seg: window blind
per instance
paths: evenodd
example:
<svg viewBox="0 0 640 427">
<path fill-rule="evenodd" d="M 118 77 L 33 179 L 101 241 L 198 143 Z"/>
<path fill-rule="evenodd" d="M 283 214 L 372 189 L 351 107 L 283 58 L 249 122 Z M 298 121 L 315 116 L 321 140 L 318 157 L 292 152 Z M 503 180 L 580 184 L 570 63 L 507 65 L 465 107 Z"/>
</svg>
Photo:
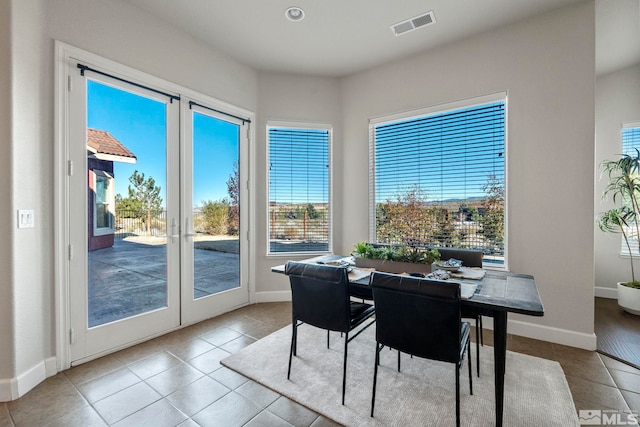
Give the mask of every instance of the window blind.
<svg viewBox="0 0 640 427">
<path fill-rule="evenodd" d="M 640 124 L 636 123 L 629 125 L 624 125 L 622 131 L 622 146 L 623 154 L 629 155 L 635 157 L 637 154 L 636 149 L 640 150 Z M 630 237 L 629 240 L 633 256 L 640 256 L 638 241 L 637 237 Z M 629 255 L 629 250 L 623 238 L 621 238 L 621 254 L 625 255 Z"/>
<path fill-rule="evenodd" d="M 323 252 L 329 250 L 330 211 L 329 207 L 330 189 L 330 131 L 326 129 L 313 129 L 272 127 L 268 129 L 269 149 L 269 204 L 270 226 L 269 253 L 288 252 Z"/>
<path fill-rule="evenodd" d="M 484 250 L 487 259 L 504 262 L 505 102 L 500 101 L 445 112 L 375 125 L 373 129 L 374 148 L 376 241 L 382 243 L 401 244 L 415 242 L 422 246 L 464 247 Z"/>
</svg>

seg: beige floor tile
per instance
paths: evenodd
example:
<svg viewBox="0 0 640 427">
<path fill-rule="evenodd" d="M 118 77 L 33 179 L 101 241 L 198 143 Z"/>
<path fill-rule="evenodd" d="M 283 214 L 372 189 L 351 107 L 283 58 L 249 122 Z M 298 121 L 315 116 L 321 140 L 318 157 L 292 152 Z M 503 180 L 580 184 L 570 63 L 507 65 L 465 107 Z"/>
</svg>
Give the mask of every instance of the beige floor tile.
<svg viewBox="0 0 640 427">
<path fill-rule="evenodd" d="M 188 361 L 188 363 L 195 368 L 207 374 L 219 369 L 221 360 L 232 354 L 219 348 L 215 348 L 207 352 Z"/>
<path fill-rule="evenodd" d="M 530 339 L 518 336 L 512 336 L 507 345 L 508 350 L 533 356 L 552 360 L 556 360 L 553 346 L 551 343 L 543 341 Z"/>
<path fill-rule="evenodd" d="M 93 403 L 118 392 L 135 384 L 142 380 L 125 367 L 96 379 L 83 384 L 78 387 L 80 391 L 89 401 Z"/>
<path fill-rule="evenodd" d="M 167 401 L 163 399 L 153 403 L 141 410 L 136 412 L 120 421 L 115 424 L 116 427 L 138 427 L 142 426 L 165 427 L 173 427 L 189 418 L 183 413 L 174 407 Z"/>
<path fill-rule="evenodd" d="M 567 380 L 570 390 L 575 401 L 579 401 L 591 405 L 590 409 L 595 409 L 606 408 L 620 410 L 629 410 L 628 405 L 617 388 L 608 386 L 583 379 L 575 377 L 567 376 Z"/>
<path fill-rule="evenodd" d="M 238 427 L 242 426 L 256 416 L 262 409 L 246 398 L 234 392 L 230 392 L 207 407 L 191 418 L 203 427 L 216 427 L 220 426 L 231 427 Z"/>
<path fill-rule="evenodd" d="M 610 369 L 610 372 L 616 385 L 622 390 L 630 391 L 636 393 L 640 393 L 640 374 L 623 371 L 619 371 L 615 369 Z"/>
<path fill-rule="evenodd" d="M 553 347 L 555 355 L 555 360 L 561 363 L 566 362 L 577 362 L 587 364 L 591 364 L 599 366 L 604 366 L 599 354 L 594 351 L 585 350 L 558 344 L 551 344 Z"/>
<path fill-rule="evenodd" d="M 640 415 L 640 394 L 624 390 L 621 390 L 621 392 L 630 409 Z"/>
<path fill-rule="evenodd" d="M 226 327 L 222 327 L 212 330 L 205 334 L 200 336 L 200 338 L 216 346 L 220 346 L 241 336 L 243 334 L 236 330 Z"/>
<path fill-rule="evenodd" d="M 255 338 L 245 335 L 243 335 L 227 343 L 223 344 L 220 348 L 232 354 L 237 352 L 241 350 L 247 346 L 257 341 Z"/>
<path fill-rule="evenodd" d="M 281 396 L 272 404 L 268 408 L 268 410 L 297 427 L 307 427 L 311 425 L 318 416 L 318 414 L 303 406 L 283 396 Z"/>
<path fill-rule="evenodd" d="M 184 361 L 187 361 L 211 350 L 216 347 L 214 345 L 206 341 L 199 338 L 194 338 L 182 343 L 174 346 L 167 349 L 167 351 Z"/>
<path fill-rule="evenodd" d="M 234 371 L 223 366 L 220 367 L 220 368 L 209 374 L 209 376 L 227 387 L 232 390 L 233 390 L 245 383 L 249 379 Z"/>
<path fill-rule="evenodd" d="M 85 363 L 67 370 L 62 373 L 76 386 L 80 385 L 104 375 L 115 371 L 124 367 L 124 364 L 117 358 L 111 355 L 107 355 L 98 359 Z"/>
<path fill-rule="evenodd" d="M 46 425 L 46 427 L 102 427 L 107 425 L 94 408 L 89 406 L 86 406 L 78 410 L 70 413 L 58 419 L 51 423 Z"/>
<path fill-rule="evenodd" d="M 272 413 L 268 411 L 262 411 L 255 417 L 243 427 L 293 427 L 293 425 L 284 420 Z"/>
<path fill-rule="evenodd" d="M 341 427 L 342 425 L 330 419 L 323 416 L 319 416 L 311 425 L 310 427 Z"/>
<path fill-rule="evenodd" d="M 0 403 L 0 427 L 13 427 L 13 423 L 10 416 L 9 412 L 7 408 L 6 403 Z"/>
<path fill-rule="evenodd" d="M 98 412 L 109 424 L 113 424 L 161 399 L 161 396 L 147 384 L 141 382 L 119 392 L 109 396 L 95 403 L 94 406 Z"/>
<path fill-rule="evenodd" d="M 154 354 L 144 359 L 138 361 L 127 366 L 129 369 L 140 378 L 145 379 L 167 370 L 180 362 L 180 360 L 173 355 L 163 350 L 162 352 Z"/>
<path fill-rule="evenodd" d="M 565 358 L 560 364 L 567 376 L 577 377 L 598 383 L 613 387 L 617 387 L 613 380 L 609 371 L 604 365 L 600 366 L 594 364 L 577 361 L 568 361 Z"/>
<path fill-rule="evenodd" d="M 198 379 L 204 376 L 202 372 L 183 362 L 181 362 L 171 368 L 152 377 L 147 379 L 146 382 L 148 384 L 162 395 L 165 396 Z"/>
<path fill-rule="evenodd" d="M 640 374 L 640 370 L 639 370 L 632 366 L 614 359 L 602 354 L 598 354 L 607 368 L 609 368 L 632 373 Z"/>
<path fill-rule="evenodd" d="M 17 426 L 26 425 L 44 425 L 57 419 L 69 413 L 87 406 L 87 402 L 66 377 L 62 373 L 47 379 L 21 398 L 7 403 L 7 407 L 13 421 Z"/>
<path fill-rule="evenodd" d="M 238 393 L 249 399 L 254 403 L 262 408 L 266 408 L 278 399 L 280 395 L 277 393 L 253 381 L 248 381 L 235 390 Z"/>
<path fill-rule="evenodd" d="M 192 416 L 203 409 L 230 392 L 231 390 L 225 386 L 209 377 L 205 376 L 189 384 L 184 386 L 166 397 L 174 406 L 189 416 Z"/>
</svg>

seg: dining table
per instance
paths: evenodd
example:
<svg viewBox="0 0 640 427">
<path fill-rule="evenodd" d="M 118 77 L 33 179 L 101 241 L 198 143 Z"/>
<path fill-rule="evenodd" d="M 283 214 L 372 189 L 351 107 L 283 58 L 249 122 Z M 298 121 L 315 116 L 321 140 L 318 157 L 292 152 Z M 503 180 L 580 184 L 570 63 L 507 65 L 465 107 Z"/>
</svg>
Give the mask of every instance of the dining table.
<svg viewBox="0 0 640 427">
<path fill-rule="evenodd" d="M 475 285 L 475 290 L 471 296 L 461 300 L 461 304 L 465 306 L 472 306 L 479 314 L 493 318 L 493 342 L 495 393 L 495 414 L 496 426 L 503 426 L 504 398 L 504 387 L 506 367 L 507 333 L 507 319 L 508 313 L 516 313 L 531 316 L 544 316 L 544 308 L 533 276 L 500 270 L 494 270 L 486 269 L 481 279 L 472 281 Z M 372 290 L 369 284 L 369 274 L 350 275 L 349 290 L 351 296 L 368 300 L 372 300 Z M 335 264 L 341 262 L 348 262 L 350 257 L 336 254 L 327 254 L 297 261 L 315 264 Z M 271 272 L 284 274 L 285 264 L 272 267 Z M 454 280 L 464 282 L 471 280 L 451 278 L 447 280 Z"/>
</svg>

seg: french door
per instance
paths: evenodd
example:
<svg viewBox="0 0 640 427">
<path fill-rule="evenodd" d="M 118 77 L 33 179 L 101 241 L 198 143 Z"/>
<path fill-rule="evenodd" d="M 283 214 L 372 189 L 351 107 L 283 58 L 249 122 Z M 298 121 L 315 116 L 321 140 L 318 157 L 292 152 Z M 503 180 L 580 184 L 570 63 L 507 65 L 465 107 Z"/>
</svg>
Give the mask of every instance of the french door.
<svg viewBox="0 0 640 427">
<path fill-rule="evenodd" d="M 246 246 L 240 238 L 245 227 L 245 186 L 239 185 L 246 172 L 241 159 L 247 152 L 247 121 L 210 110 L 206 105 L 141 85 L 71 61 L 69 68 L 67 220 L 69 247 L 69 282 L 70 362 L 78 363 L 183 325 L 199 321 L 248 302 Z"/>
</svg>

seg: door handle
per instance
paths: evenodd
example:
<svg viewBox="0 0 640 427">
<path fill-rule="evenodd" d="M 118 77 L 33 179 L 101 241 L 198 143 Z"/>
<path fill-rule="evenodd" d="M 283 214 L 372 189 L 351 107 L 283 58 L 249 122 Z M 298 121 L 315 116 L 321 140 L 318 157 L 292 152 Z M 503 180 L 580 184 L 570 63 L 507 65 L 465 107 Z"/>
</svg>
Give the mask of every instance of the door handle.
<svg viewBox="0 0 640 427">
<path fill-rule="evenodd" d="M 174 239 L 179 238 L 179 230 L 177 230 L 178 226 L 177 222 L 175 218 L 173 218 L 171 224 L 171 226 L 172 234 L 168 236 L 171 238 L 172 244 L 174 241 Z"/>
<path fill-rule="evenodd" d="M 188 231 L 183 235 L 187 237 L 192 237 L 197 235 L 198 234 L 193 232 L 193 228 L 191 225 L 191 220 L 192 219 L 188 218 L 186 220 L 185 229 Z"/>
</svg>

